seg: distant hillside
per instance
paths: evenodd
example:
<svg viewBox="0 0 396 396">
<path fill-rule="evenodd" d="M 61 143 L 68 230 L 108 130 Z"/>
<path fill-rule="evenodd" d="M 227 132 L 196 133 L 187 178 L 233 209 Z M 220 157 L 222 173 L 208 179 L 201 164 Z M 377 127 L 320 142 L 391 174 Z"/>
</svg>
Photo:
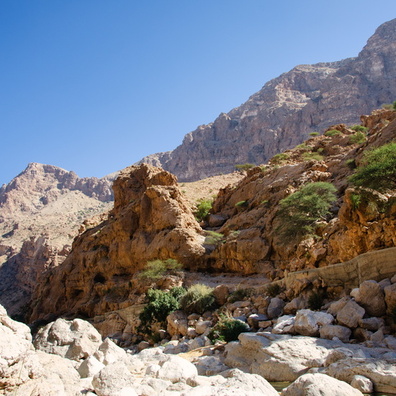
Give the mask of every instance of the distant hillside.
<svg viewBox="0 0 396 396">
<path fill-rule="evenodd" d="M 156 166 L 160 166 L 178 176 L 179 181 L 192 181 L 219 174 L 233 172 L 235 164 L 251 163 L 258 164 L 264 163 L 275 154 L 299 144 L 307 138 L 310 132 L 319 131 L 338 123 L 353 124 L 358 122 L 358 115 L 366 114 L 386 103 L 393 102 L 396 98 L 396 18 L 380 26 L 357 57 L 330 63 L 320 63 L 313 65 L 301 65 L 269 82 L 258 92 L 250 97 L 248 101 L 226 114 L 222 113 L 213 123 L 200 126 L 194 131 L 186 135 L 181 145 L 171 152 L 153 154 L 142 159 L 139 163 L 145 162 Z M 348 30 L 345 34 L 348 41 Z"/>
<path fill-rule="evenodd" d="M 58 265 L 62 262 L 70 250 L 71 243 L 85 219 L 106 211 L 112 206 L 113 194 L 111 187 L 114 176 L 106 177 L 102 179 L 92 178 L 79 178 L 76 174 L 54 166 L 32 163 L 9 183 L 0 187 L 0 303 L 8 307 L 17 308 L 23 306 L 30 295 L 30 291 L 43 271 L 50 267 Z M 10 315 L 15 312 L 10 308 Z"/>
</svg>

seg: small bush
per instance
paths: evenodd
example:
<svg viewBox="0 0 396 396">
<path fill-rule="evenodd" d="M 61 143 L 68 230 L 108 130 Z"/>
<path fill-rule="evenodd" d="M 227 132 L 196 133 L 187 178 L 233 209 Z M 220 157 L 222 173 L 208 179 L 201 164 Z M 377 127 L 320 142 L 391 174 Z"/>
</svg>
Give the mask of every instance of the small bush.
<svg viewBox="0 0 396 396">
<path fill-rule="evenodd" d="M 307 143 L 303 143 L 298 145 L 294 148 L 298 150 L 311 151 L 312 149 L 312 147 L 306 144 Z"/>
<path fill-rule="evenodd" d="M 211 209 L 212 209 L 213 201 L 212 199 L 201 199 L 199 200 L 198 200 L 196 205 L 196 209 L 194 213 L 196 220 L 199 222 L 205 219 L 208 215 Z"/>
<path fill-rule="evenodd" d="M 396 142 L 392 142 L 365 153 L 362 165 L 357 170 L 349 179 L 354 185 L 361 187 L 370 188 L 381 192 L 396 189 Z"/>
<path fill-rule="evenodd" d="M 238 208 L 243 209 L 241 208 L 246 208 L 248 205 L 248 203 L 245 199 L 244 201 L 240 201 L 235 204 L 235 207 Z"/>
<path fill-rule="evenodd" d="M 326 131 L 324 135 L 330 137 L 339 136 L 337 135 L 342 135 L 342 132 L 341 132 L 337 130 L 334 129 Z"/>
<path fill-rule="evenodd" d="M 193 313 L 202 314 L 206 311 L 213 309 L 215 306 L 215 299 L 213 295 L 213 289 L 205 285 L 201 284 L 197 284 L 190 287 L 185 294 L 181 297 L 180 302 L 180 308 L 184 311 L 189 314 Z"/>
<path fill-rule="evenodd" d="M 349 159 L 346 161 L 346 165 L 351 169 L 356 169 L 356 165 L 357 167 L 355 160 L 356 159 L 351 159 L 353 158 Z"/>
<path fill-rule="evenodd" d="M 154 281 L 160 279 L 165 273 L 169 271 L 173 271 L 182 269 L 182 265 L 178 261 L 174 259 L 161 260 L 157 260 L 149 261 L 146 265 L 144 270 L 139 274 L 139 278 L 144 279 L 150 280 Z"/>
<path fill-rule="evenodd" d="M 148 304 L 144 308 L 142 312 L 139 316 L 141 322 L 140 331 L 146 332 L 150 330 L 152 323 L 157 322 L 164 324 L 167 316 L 172 312 L 179 309 L 179 303 L 180 297 L 186 293 L 185 288 L 177 287 L 170 290 L 169 292 L 153 289 L 148 290 L 146 297 Z"/>
<path fill-rule="evenodd" d="M 284 241 L 289 241 L 292 239 L 299 238 L 314 231 L 315 224 L 318 220 L 323 219 L 329 214 L 329 209 L 336 198 L 335 193 L 337 190 L 331 183 L 323 182 L 313 182 L 305 185 L 299 190 L 280 201 L 280 208 L 277 213 L 277 217 L 280 223 L 276 230 Z"/>
<path fill-rule="evenodd" d="M 279 164 L 288 159 L 289 157 L 290 156 L 286 153 L 280 153 L 275 155 L 271 158 L 270 162 L 274 164 Z"/>
<path fill-rule="evenodd" d="M 396 110 L 396 101 L 394 101 L 392 105 L 392 109 L 395 110 Z"/>
<path fill-rule="evenodd" d="M 254 289 L 250 288 L 239 288 L 241 289 L 236 289 L 235 291 L 231 293 L 228 299 L 228 301 L 232 303 L 234 302 L 243 300 L 245 297 L 249 297 L 254 293 Z"/>
<path fill-rule="evenodd" d="M 271 283 L 273 284 L 270 284 L 266 287 L 265 292 L 268 296 L 273 297 L 275 297 L 280 294 L 281 290 L 281 286 L 280 285 L 276 283 Z"/>
<path fill-rule="evenodd" d="M 321 161 L 323 160 L 323 156 L 316 152 L 306 152 L 302 154 L 302 156 L 303 160 L 307 161 L 312 160 Z"/>
<path fill-rule="evenodd" d="M 208 245 L 212 245 L 216 246 L 224 242 L 225 240 L 225 238 L 223 234 L 212 231 L 207 230 L 206 232 L 207 234 L 205 238 L 204 244 Z"/>
<path fill-rule="evenodd" d="M 255 165 L 250 163 L 247 163 L 243 164 L 239 164 L 235 165 L 235 168 L 239 171 L 246 171 L 254 167 L 255 167 Z"/>
<path fill-rule="evenodd" d="M 356 132 L 362 132 L 366 133 L 368 129 L 368 128 L 361 125 L 353 125 L 350 129 L 354 130 Z"/>
<path fill-rule="evenodd" d="M 309 309 L 314 310 L 320 310 L 322 306 L 324 301 L 324 297 L 323 294 L 315 292 L 314 292 L 309 296 L 308 301 L 308 305 Z"/>
<path fill-rule="evenodd" d="M 365 142 L 366 140 L 366 136 L 364 133 L 360 132 L 356 132 L 356 133 L 350 136 L 349 139 L 349 143 L 352 144 L 361 144 Z"/>
<path fill-rule="evenodd" d="M 321 134 L 318 132 L 312 132 L 308 134 L 313 137 L 318 136 Z"/>
<path fill-rule="evenodd" d="M 216 340 L 228 342 L 239 340 L 238 339 L 239 334 L 249 331 L 249 326 L 245 323 L 237 319 L 230 318 L 223 315 L 213 328 L 208 335 L 209 339 L 213 342 L 218 341 Z"/>
<path fill-rule="evenodd" d="M 350 197 L 353 209 L 356 210 L 360 205 L 362 201 L 362 196 L 359 194 L 351 194 L 351 196 Z"/>
</svg>

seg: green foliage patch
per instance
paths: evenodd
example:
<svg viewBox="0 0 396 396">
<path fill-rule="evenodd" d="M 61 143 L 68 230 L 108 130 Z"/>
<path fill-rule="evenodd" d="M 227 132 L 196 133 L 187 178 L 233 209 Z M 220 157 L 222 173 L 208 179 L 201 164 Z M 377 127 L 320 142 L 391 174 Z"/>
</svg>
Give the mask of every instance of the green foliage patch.
<svg viewBox="0 0 396 396">
<path fill-rule="evenodd" d="M 283 162 L 289 158 L 289 154 L 285 153 L 280 153 L 273 156 L 270 161 L 275 164 L 279 164 Z"/>
<path fill-rule="evenodd" d="M 202 199 L 198 200 L 196 205 L 196 209 L 194 213 L 196 220 L 200 222 L 201 221 L 205 219 L 208 215 L 211 209 L 212 209 L 213 201 L 212 199 Z"/>
<path fill-rule="evenodd" d="M 324 218 L 329 214 L 329 210 L 332 204 L 336 199 L 336 189 L 331 183 L 323 182 L 316 182 L 307 184 L 294 193 L 285 198 L 280 201 L 280 207 L 277 213 L 280 225 L 276 229 L 280 236 L 285 241 L 292 239 L 299 238 L 305 235 L 313 232 L 315 223 L 319 220 Z"/>
<path fill-rule="evenodd" d="M 181 297 L 180 302 L 180 308 L 184 311 L 189 314 L 193 313 L 202 314 L 206 311 L 214 309 L 215 305 L 215 298 L 213 294 L 213 289 L 203 284 L 195 284 L 189 288 L 185 294 Z"/>
<path fill-rule="evenodd" d="M 365 153 L 365 156 L 362 164 L 349 179 L 351 183 L 359 187 L 370 188 L 382 192 L 396 188 L 396 142 L 392 142 Z"/>
<path fill-rule="evenodd" d="M 349 143 L 352 144 L 361 144 L 365 142 L 366 140 L 367 139 L 365 134 L 359 131 L 349 137 Z"/>
<path fill-rule="evenodd" d="M 146 297 L 148 303 L 139 316 L 141 322 L 140 331 L 146 332 L 150 331 L 151 325 L 155 322 L 165 324 L 166 318 L 170 313 L 178 309 L 179 309 L 179 300 L 187 291 L 181 287 L 176 287 L 168 291 L 153 289 L 148 290 Z"/>
<path fill-rule="evenodd" d="M 249 326 L 245 323 L 240 320 L 231 318 L 226 316 L 222 315 L 219 320 L 213 328 L 208 335 L 208 338 L 213 342 L 218 341 L 216 340 L 228 342 L 239 340 L 238 339 L 239 334 L 249 331 Z"/>
<path fill-rule="evenodd" d="M 342 132 L 341 132 L 337 130 L 334 129 L 326 131 L 324 135 L 330 137 L 339 136 L 337 135 L 342 135 Z"/>
<path fill-rule="evenodd" d="M 139 274 L 139 278 L 144 279 L 150 280 L 154 281 L 160 279 L 166 272 L 170 271 L 174 271 L 182 269 L 182 265 L 178 261 L 174 259 L 161 260 L 157 260 L 149 261 L 146 265 L 144 270 Z"/>
<path fill-rule="evenodd" d="M 246 171 L 254 167 L 255 167 L 255 165 L 250 163 L 247 163 L 243 164 L 239 164 L 235 165 L 235 168 L 239 171 Z"/>
</svg>

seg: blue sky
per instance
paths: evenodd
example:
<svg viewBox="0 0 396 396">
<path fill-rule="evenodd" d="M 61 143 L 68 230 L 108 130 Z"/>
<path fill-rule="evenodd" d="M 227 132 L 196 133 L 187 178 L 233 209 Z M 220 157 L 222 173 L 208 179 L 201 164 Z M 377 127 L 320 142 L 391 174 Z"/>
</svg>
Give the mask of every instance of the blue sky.
<svg viewBox="0 0 396 396">
<path fill-rule="evenodd" d="M 240 105 L 268 81 L 299 64 L 338 60 L 356 55 L 380 24 L 396 17 L 396 1 L 313 1 L 309 0 L 273 2 L 261 0 L 170 0 L 164 1 L 102 0 L 0 0 L 0 127 L 2 148 L 0 158 L 0 184 L 7 183 L 31 162 L 47 163 L 74 171 L 80 176 L 103 176 L 132 164 L 148 154 L 173 149 L 181 143 L 184 135 L 202 124 L 212 122 L 218 115 Z"/>
</svg>

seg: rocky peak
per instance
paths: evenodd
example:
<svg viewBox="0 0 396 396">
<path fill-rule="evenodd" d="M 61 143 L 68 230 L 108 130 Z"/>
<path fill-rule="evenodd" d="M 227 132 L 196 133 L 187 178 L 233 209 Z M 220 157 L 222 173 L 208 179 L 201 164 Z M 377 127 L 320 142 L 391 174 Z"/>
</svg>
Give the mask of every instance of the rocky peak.
<svg viewBox="0 0 396 396">
<path fill-rule="evenodd" d="M 250 97 L 248 101 L 226 114 L 222 113 L 214 122 L 200 127 L 186 135 L 182 144 L 173 151 L 146 157 L 140 161 L 161 166 L 176 175 L 182 181 L 196 180 L 217 174 L 232 172 L 236 164 L 251 163 L 257 164 L 265 163 L 275 154 L 295 146 L 305 140 L 310 132 L 323 130 L 332 125 L 343 123 L 353 124 L 358 122 L 357 114 L 366 114 L 386 103 L 393 102 L 396 97 L 396 20 L 394 19 L 380 26 L 361 52 L 358 57 L 336 62 L 301 65 L 268 82 L 260 91 Z"/>
<path fill-rule="evenodd" d="M 114 193 L 115 197 L 114 208 L 109 214 L 108 218 L 83 232 L 73 243 L 72 251 L 63 263 L 49 272 L 46 277 L 50 282 L 43 280 L 35 293 L 32 319 L 40 318 L 50 313 L 55 314 L 67 313 L 93 316 L 114 309 L 129 305 L 141 287 L 141 280 L 135 277 L 136 273 L 145 267 L 147 261 L 159 259 L 164 260 L 171 258 L 175 259 L 187 269 L 197 265 L 205 251 L 202 232 L 176 182 L 176 177 L 159 168 L 144 164 L 139 166 L 133 166 L 123 170 L 114 184 Z"/>
</svg>

